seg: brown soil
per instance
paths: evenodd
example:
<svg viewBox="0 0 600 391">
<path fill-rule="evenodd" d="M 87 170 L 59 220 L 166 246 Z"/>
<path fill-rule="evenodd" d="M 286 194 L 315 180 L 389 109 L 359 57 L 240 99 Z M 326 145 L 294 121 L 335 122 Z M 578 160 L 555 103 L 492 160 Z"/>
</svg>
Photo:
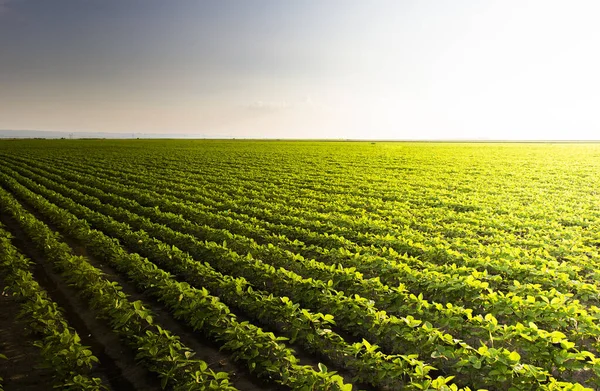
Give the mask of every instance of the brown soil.
<svg viewBox="0 0 600 391">
<path fill-rule="evenodd" d="M 0 376 L 4 379 L 2 383 L 6 391 L 23 391 L 52 390 L 52 370 L 40 368 L 40 349 L 34 346 L 35 336 L 29 335 L 25 332 L 26 325 L 24 321 L 15 319 L 21 307 L 16 298 L 5 292 L 5 285 L 0 280 L 0 306 L 2 314 L 0 318 L 0 353 L 6 356 L 7 360 L 0 359 Z"/>
<path fill-rule="evenodd" d="M 78 331 L 84 344 L 90 346 L 93 352 L 100 360 L 109 376 L 103 376 L 115 390 L 144 390 L 157 391 L 161 389 L 158 377 L 136 364 L 133 352 L 119 340 L 117 335 L 102 322 L 97 320 L 87 304 L 79 298 L 75 290 L 67 285 L 44 260 L 43 256 L 29 243 L 28 239 L 12 219 L 2 215 L 0 219 L 9 229 L 14 236 L 13 243 L 27 256 L 35 262 L 34 277 L 50 294 L 53 299 L 66 311 L 65 316 L 71 325 Z M 152 298 L 137 291 L 135 287 L 115 270 L 87 253 L 82 245 L 69 238 L 62 238 L 72 249 L 74 254 L 86 257 L 91 264 L 106 273 L 106 278 L 119 284 L 131 300 L 142 300 L 145 306 L 154 312 L 156 323 L 180 337 L 182 342 L 196 352 L 196 357 L 205 361 L 214 371 L 227 371 L 230 375 L 231 381 L 236 388 L 247 391 L 274 391 L 287 390 L 288 388 L 263 381 L 252 374 L 244 367 L 230 360 L 228 354 L 219 351 L 219 346 L 209 340 L 203 335 L 180 323 L 159 303 Z M 37 214 L 26 205 L 21 204 L 30 212 L 39 218 Z M 51 229 L 57 231 L 56 227 L 44 221 Z"/>
<path fill-rule="evenodd" d="M 289 388 L 263 381 L 252 374 L 243 364 L 231 361 L 228 354 L 221 352 L 218 345 L 201 333 L 193 330 L 174 318 L 163 306 L 151 297 L 139 292 L 134 285 L 113 268 L 87 253 L 84 246 L 71 238 L 63 237 L 64 241 L 72 248 L 74 253 L 86 257 L 90 263 L 104 272 L 109 280 L 117 282 L 132 300 L 141 300 L 145 306 L 154 312 L 156 323 L 169 330 L 180 337 L 182 342 L 196 352 L 196 357 L 205 361 L 214 371 L 227 371 L 234 386 L 241 390 L 256 391 L 262 390 L 271 391 L 285 390 Z M 135 366 L 132 355 L 126 347 L 121 347 L 114 351 L 115 346 L 121 346 L 119 341 L 117 345 L 111 344 L 107 346 L 102 343 L 93 352 L 100 358 L 96 351 L 103 348 L 111 351 L 110 359 L 119 370 L 112 373 L 111 379 L 130 383 L 129 387 L 123 388 L 124 384 L 114 389 L 130 389 L 134 390 L 159 389 L 156 377 L 152 374 Z M 302 365 L 309 365 L 316 369 L 318 363 L 323 362 L 332 370 L 336 370 L 344 377 L 346 382 L 352 383 L 351 376 L 344 370 L 337 368 L 324 357 L 306 352 L 301 347 L 294 344 L 293 348 Z M 34 249 L 28 248 L 26 254 L 33 259 L 41 259 Z M 9 220 L 5 222 L 17 237 L 15 223 Z M 44 274 L 55 276 L 49 266 L 44 266 Z M 41 217 L 26 204 L 21 204 L 37 218 Z M 355 384 L 362 389 L 371 390 L 370 386 L 363 384 Z M 240 321 L 248 320 L 243 314 L 237 313 Z M 55 226 L 45 221 L 51 229 L 58 231 Z M 89 338 L 95 338 L 95 334 L 91 331 Z M 71 292 L 69 298 L 76 296 L 75 292 Z M 18 238 L 23 241 L 23 235 L 19 233 Z M 265 331 L 276 331 L 268 328 Z M 119 340 L 113 334 L 113 339 Z"/>
<path fill-rule="evenodd" d="M 161 389 L 157 377 L 148 371 L 138 366 L 135 361 L 133 352 L 119 340 L 118 336 L 102 321 L 96 320 L 96 315 L 89 307 L 86 302 L 79 298 L 76 291 L 65 283 L 60 276 L 56 274 L 46 262 L 43 256 L 29 243 L 27 238 L 13 220 L 2 215 L 0 219 L 9 229 L 14 236 L 13 243 L 22 252 L 34 262 L 33 274 L 38 283 L 48 292 L 50 296 L 64 311 L 64 315 L 68 322 L 79 334 L 83 344 L 89 347 L 100 362 L 93 375 L 101 378 L 104 384 L 115 390 L 142 390 L 157 391 Z"/>
<path fill-rule="evenodd" d="M 230 360 L 229 355 L 219 350 L 219 345 L 209 340 L 203 333 L 196 331 L 177 320 L 166 309 L 151 296 L 139 292 L 133 284 L 112 267 L 103 263 L 92 255 L 88 254 L 84 247 L 70 239 L 64 238 L 65 242 L 69 244 L 75 254 L 86 257 L 91 264 L 106 273 L 106 278 L 119 284 L 132 301 L 141 300 L 145 307 L 151 310 L 154 314 L 154 321 L 162 327 L 179 336 L 182 342 L 196 353 L 195 357 L 203 360 L 215 371 L 227 371 L 234 386 L 240 390 L 255 391 L 270 391 L 287 390 L 287 387 L 281 387 L 271 383 L 265 383 L 250 373 L 248 369 Z"/>
<path fill-rule="evenodd" d="M 287 388 L 264 382 L 254 376 L 244 367 L 237 363 L 231 361 L 226 353 L 219 351 L 219 346 L 200 332 L 194 330 L 177 320 L 159 303 L 152 297 L 136 290 L 135 286 L 122 276 L 112 267 L 103 263 L 92 255 L 88 254 L 83 246 L 69 238 L 63 238 L 76 254 L 86 257 L 90 263 L 104 272 L 109 280 L 114 281 L 123 287 L 123 291 L 133 300 L 142 300 L 145 306 L 153 311 L 157 322 L 180 337 L 183 342 L 197 353 L 197 357 L 207 362 L 214 371 L 226 371 L 230 373 L 233 384 L 240 389 L 252 391 L 267 390 L 286 390 Z M 326 357 L 309 353 L 299 345 L 288 343 L 288 347 L 292 349 L 299 360 L 299 364 L 312 366 L 316 371 L 320 362 L 326 364 L 329 369 L 337 371 L 347 383 L 352 383 L 352 375 L 345 370 L 334 365 L 328 361 Z M 253 323 L 251 319 L 241 312 L 235 311 L 238 321 L 242 322 L 247 321 Z M 372 386 L 364 384 L 356 384 L 362 390 L 373 390 Z M 263 330 L 278 333 L 273 328 L 261 326 Z M 130 251 L 125 246 L 125 250 Z"/>
</svg>

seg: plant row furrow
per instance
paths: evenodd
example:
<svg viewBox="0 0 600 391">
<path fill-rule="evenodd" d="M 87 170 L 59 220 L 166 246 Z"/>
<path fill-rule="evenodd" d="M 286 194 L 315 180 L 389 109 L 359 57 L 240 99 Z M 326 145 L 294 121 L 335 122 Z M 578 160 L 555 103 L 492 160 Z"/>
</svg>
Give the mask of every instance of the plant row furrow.
<svg viewBox="0 0 600 391">
<path fill-rule="evenodd" d="M 409 313 L 458 334 L 487 339 L 488 334 L 491 340 L 505 341 L 518 349 L 523 354 L 527 354 L 527 348 L 533 349 L 530 353 L 534 360 L 551 360 L 553 355 L 563 353 L 555 352 L 552 344 L 558 343 L 555 337 L 548 335 L 544 338 L 538 335 L 535 339 L 541 344 L 545 344 L 545 348 L 529 346 L 529 343 L 512 345 L 513 341 L 523 338 L 530 343 L 531 335 L 544 332 L 518 322 L 513 325 L 499 325 L 493 314 L 502 314 L 511 311 L 514 315 L 522 314 L 516 319 L 526 324 L 535 320 L 537 325 L 575 335 L 582 341 L 600 336 L 597 319 L 566 296 L 557 291 L 546 292 L 540 291 L 535 295 L 519 295 L 517 291 L 507 295 L 493 291 L 481 295 L 476 299 L 483 304 L 483 308 L 475 312 L 456 305 L 442 305 L 424 300 L 417 295 L 412 295 L 400 288 L 391 288 L 382 284 L 376 279 L 365 280 L 351 268 L 326 266 L 314 261 L 306 260 L 272 246 L 261 246 L 240 236 L 191 223 L 180 216 L 162 212 L 155 208 L 142 207 L 134 201 L 102 192 L 103 184 L 96 182 L 94 188 L 69 181 L 67 186 L 81 190 L 100 198 L 103 203 L 111 203 L 128 208 L 138 214 L 143 215 L 177 230 L 216 242 L 227 241 L 228 246 L 239 253 L 250 253 L 272 263 L 282 258 L 286 265 L 299 274 L 306 275 L 307 267 L 311 270 L 311 277 L 327 281 L 331 280 L 335 289 L 363 296 L 375 301 L 375 305 L 394 314 L 405 315 Z M 447 280 L 442 280 L 439 285 L 434 285 L 444 295 L 453 296 Z M 186 215 L 198 217 L 197 222 L 202 216 L 195 215 L 193 210 L 178 210 Z M 160 204 L 162 208 L 172 206 L 170 202 L 166 201 Z M 127 222 L 131 224 L 144 220 L 134 219 Z M 405 274 L 409 274 L 410 270 L 404 269 Z M 46 172 L 46 177 L 54 175 Z M 478 312 L 487 316 L 477 316 Z M 45 178 L 37 177 L 40 182 Z M 235 245 L 242 240 L 242 245 Z M 30 170 L 20 170 L 26 173 Z M 53 177 L 60 181 L 60 177 Z M 143 226 L 137 228 L 149 228 Z"/>
<path fill-rule="evenodd" d="M 382 345 L 397 351 L 404 344 L 417 345 L 421 351 L 428 351 L 442 365 L 448 360 L 453 361 L 457 372 L 470 367 L 485 370 L 496 383 L 509 381 L 512 386 L 520 385 L 527 388 L 534 384 L 538 387 L 555 380 L 544 370 L 522 363 L 518 354 L 501 348 L 485 348 L 474 349 L 463 342 L 456 340 L 434 328 L 427 322 L 423 323 L 410 316 L 400 319 L 390 316 L 376 309 L 371 303 L 357 296 L 351 299 L 339 294 L 322 282 L 309 279 L 307 280 L 283 269 L 277 270 L 249 257 L 241 257 L 232 252 L 213 243 L 202 243 L 187 235 L 188 246 L 193 245 L 192 250 L 203 251 L 200 255 L 225 267 L 243 273 L 252 282 L 262 281 L 271 289 L 275 288 L 282 292 L 292 292 L 291 298 L 298 297 L 300 302 L 315 306 L 315 300 L 322 307 L 336 309 L 332 313 L 339 321 L 350 322 L 353 329 Z M 472 381 L 482 381 L 475 376 L 467 376 Z M 348 307 L 357 309 L 350 312 Z M 174 243 L 180 248 L 180 243 Z M 406 342 L 399 343 L 400 339 Z M 18 189 L 19 185 L 13 187 Z"/>
<path fill-rule="evenodd" d="M 3 182 L 28 203 L 66 233 L 84 244 L 91 254 L 107 262 L 126 275 L 141 289 L 155 297 L 172 310 L 175 317 L 183 320 L 194 329 L 201 330 L 222 344 L 222 349 L 230 352 L 234 359 L 245 362 L 250 370 L 265 378 L 274 380 L 295 389 L 336 390 L 344 391 L 352 389 L 352 385 L 344 383 L 341 377 L 321 366 L 317 372 L 311 366 L 301 366 L 291 350 L 282 343 L 286 338 L 278 337 L 247 322 L 238 322 L 235 315 L 230 312 L 228 307 L 204 288 L 197 289 L 184 282 L 178 282 L 171 275 L 137 254 L 127 252 L 113 239 L 96 230 L 91 229 L 86 222 L 63 210 L 25 188 L 10 183 L 10 179 L 3 177 Z"/>
<path fill-rule="evenodd" d="M 100 378 L 91 376 L 90 371 L 99 360 L 88 347 L 82 345 L 79 335 L 68 323 L 62 314 L 60 308 L 39 285 L 30 271 L 31 263 L 11 242 L 12 235 L 0 224 L 0 276 L 6 285 L 7 291 L 17 298 L 21 305 L 21 311 L 18 316 L 26 321 L 29 330 L 39 338 L 34 343 L 40 350 L 40 354 L 45 366 L 52 369 L 54 378 L 54 387 L 73 391 L 77 390 L 96 391 L 104 390 L 108 388 Z"/>
<path fill-rule="evenodd" d="M 140 363 L 160 377 L 163 388 L 168 386 L 174 390 L 236 390 L 229 383 L 227 372 L 213 372 L 204 361 L 193 359 L 194 352 L 181 343 L 178 337 L 154 323 L 152 314 L 140 301 L 130 302 L 117 283 L 108 281 L 100 270 L 89 264 L 85 258 L 73 255 L 70 247 L 61 240 L 59 235 L 30 213 L 4 189 L 0 189 L 0 205 L 3 211 L 13 218 L 36 247 L 54 266 L 68 283 L 74 286 L 87 301 L 100 318 L 106 319 L 114 332 L 118 334 L 136 353 L 136 358 Z M 35 196 L 31 202 L 38 207 L 42 206 L 41 198 Z"/>
<path fill-rule="evenodd" d="M 422 284 L 414 289 L 425 293 L 429 299 L 436 301 L 450 301 L 468 306 L 468 300 L 476 298 L 489 287 L 506 292 L 536 295 L 540 289 L 526 282 L 533 279 L 546 291 L 558 290 L 585 301 L 598 302 L 599 290 L 595 283 L 588 283 L 589 279 L 577 279 L 579 268 L 546 259 L 542 250 L 539 255 L 535 252 L 525 257 L 521 250 L 492 248 L 487 255 L 477 258 L 473 258 L 447 247 L 443 240 L 434 240 L 432 245 L 424 244 L 422 235 L 415 237 L 415 231 L 409 230 L 397 235 L 368 233 L 356 233 L 347 227 L 348 219 L 343 223 L 336 221 L 325 224 L 328 216 L 318 215 L 306 220 L 306 212 L 294 211 L 287 207 L 270 212 L 275 206 L 269 201 L 261 203 L 254 198 L 250 201 L 252 206 L 245 205 L 243 201 L 229 201 L 220 206 L 220 216 L 242 219 L 250 215 L 253 228 L 244 233 L 261 243 L 261 238 L 254 233 L 259 227 L 284 245 L 290 246 L 290 250 L 321 259 L 344 263 L 356 261 L 354 254 L 360 254 L 360 261 L 356 265 L 365 265 L 362 258 L 375 258 L 380 262 L 383 254 L 387 260 L 392 259 L 401 265 L 407 261 L 416 261 L 403 255 L 408 254 L 426 260 L 428 272 L 431 264 L 438 264 L 431 274 L 411 279 L 413 284 Z M 199 197 L 197 188 L 187 185 L 176 186 L 174 181 L 165 182 L 158 178 L 146 179 L 133 175 L 126 175 L 121 181 L 155 191 L 159 190 L 158 183 L 165 183 L 164 188 L 160 188 L 160 195 L 167 194 L 177 199 L 203 203 L 211 202 L 205 197 Z M 429 278 L 435 286 L 448 285 L 453 287 L 453 295 L 434 290 L 428 294 L 424 276 Z M 448 276 L 461 279 L 459 283 L 445 282 Z M 382 274 L 388 278 L 403 276 L 403 270 L 395 275 L 388 273 Z M 362 230 L 372 231 L 375 227 L 371 225 Z M 512 284 L 512 279 L 518 280 L 519 284 Z M 294 217 L 302 213 L 304 217 Z M 312 225 L 308 228 L 304 227 L 308 223 Z M 248 215 L 239 214 L 240 210 Z M 138 181 L 147 181 L 143 185 Z M 394 281 L 385 281 L 393 285 Z"/>
</svg>

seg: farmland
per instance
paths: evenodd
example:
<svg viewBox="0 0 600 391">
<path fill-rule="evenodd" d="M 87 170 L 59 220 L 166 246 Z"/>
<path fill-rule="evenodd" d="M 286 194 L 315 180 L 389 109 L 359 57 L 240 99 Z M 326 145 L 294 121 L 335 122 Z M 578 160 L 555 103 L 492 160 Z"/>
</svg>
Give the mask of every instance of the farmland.
<svg viewBox="0 0 600 391">
<path fill-rule="evenodd" d="M 579 390 L 600 388 L 600 144 L 494 144 L 206 140 L 0 140 L 0 285 L 16 310 L 2 315 L 29 332 L 20 337 L 17 330 L 0 333 L 0 367 L 8 369 L 14 356 L 3 337 L 37 348 L 26 352 L 47 369 L 29 376 L 69 389 L 280 390 Z M 0 372 L 5 390 L 20 389 L 9 369 Z"/>
</svg>

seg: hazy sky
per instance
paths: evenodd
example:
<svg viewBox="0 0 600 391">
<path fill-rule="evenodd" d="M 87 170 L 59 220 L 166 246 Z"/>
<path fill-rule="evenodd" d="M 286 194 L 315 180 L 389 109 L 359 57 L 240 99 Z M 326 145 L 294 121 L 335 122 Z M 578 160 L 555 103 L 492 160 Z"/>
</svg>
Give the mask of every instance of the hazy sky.
<svg viewBox="0 0 600 391">
<path fill-rule="evenodd" d="M 236 137 L 385 138 L 600 139 L 600 1 L 500 1 L 254 0 L 0 0 L 0 129 L 21 129 L 123 132 L 190 133 Z"/>
</svg>

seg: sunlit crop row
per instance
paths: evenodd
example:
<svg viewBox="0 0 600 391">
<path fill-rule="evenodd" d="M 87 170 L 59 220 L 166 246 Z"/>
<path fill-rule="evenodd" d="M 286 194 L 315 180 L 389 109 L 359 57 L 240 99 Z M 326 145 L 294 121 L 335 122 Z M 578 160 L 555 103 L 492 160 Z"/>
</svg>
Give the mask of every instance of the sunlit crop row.
<svg viewBox="0 0 600 391">
<path fill-rule="evenodd" d="M 177 319 L 211 338 L 236 361 L 260 377 L 294 389 L 346 390 L 367 386 L 382 390 L 403 389 L 578 389 L 600 387 L 599 285 L 597 278 L 598 213 L 594 185 L 600 183 L 594 158 L 600 149 L 593 146 L 456 145 L 340 143 L 178 142 L 135 142 L 80 141 L 55 145 L 44 150 L 34 143 L 11 150 L 0 150 L 0 179 L 2 208 L 6 213 L 48 223 L 112 266 L 133 284 L 163 304 Z M 149 363 L 169 388 L 189 384 L 188 369 L 168 372 Z M 212 372 L 202 365 L 203 383 L 235 388 L 225 373 Z M 318 358 L 319 366 L 302 365 L 295 352 L 297 348 Z M 544 147 L 556 154 L 553 161 L 542 159 Z"/>
</svg>

